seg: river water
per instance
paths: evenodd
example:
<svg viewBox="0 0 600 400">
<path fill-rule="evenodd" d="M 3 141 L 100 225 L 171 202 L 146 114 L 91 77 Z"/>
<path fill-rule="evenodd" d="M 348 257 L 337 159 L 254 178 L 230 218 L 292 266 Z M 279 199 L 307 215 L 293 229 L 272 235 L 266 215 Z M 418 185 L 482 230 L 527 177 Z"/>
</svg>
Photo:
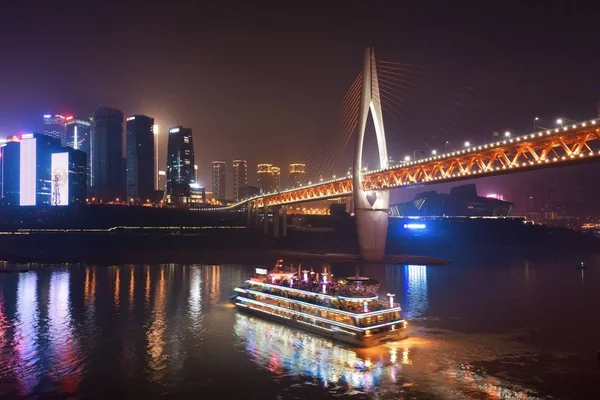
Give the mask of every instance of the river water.
<svg viewBox="0 0 600 400">
<path fill-rule="evenodd" d="M 30 272 L 0 274 L 0 398 L 180 398 L 265 399 L 312 398 L 399 399 L 483 399 L 487 398 L 544 399 L 600 399 L 600 373 L 596 359 L 600 346 L 600 262 L 589 262 L 586 271 L 576 270 L 574 264 L 517 262 L 499 263 L 456 262 L 446 266 L 399 265 L 361 267 L 361 273 L 381 281 L 380 294 L 395 293 L 409 322 L 410 339 L 370 349 L 353 349 L 305 332 L 237 312 L 227 301 L 235 286 L 242 284 L 258 265 L 122 265 L 118 266 L 48 265 L 25 266 Z M 354 275 L 354 267 L 331 265 L 334 276 Z M 314 262 L 311 266 L 320 271 L 322 266 Z"/>
</svg>

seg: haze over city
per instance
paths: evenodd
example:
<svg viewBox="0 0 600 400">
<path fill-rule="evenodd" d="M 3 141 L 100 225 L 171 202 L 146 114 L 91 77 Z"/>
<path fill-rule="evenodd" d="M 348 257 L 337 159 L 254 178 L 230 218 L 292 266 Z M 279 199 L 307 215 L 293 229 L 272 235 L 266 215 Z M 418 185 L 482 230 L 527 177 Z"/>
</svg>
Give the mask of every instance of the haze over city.
<svg viewBox="0 0 600 400">
<path fill-rule="evenodd" d="M 496 131 L 529 132 L 534 117 L 540 117 L 540 126 L 554 126 L 557 117 L 587 120 L 597 114 L 598 90 L 593 11 L 587 7 L 556 2 L 540 7 L 509 2 L 497 7 L 475 3 L 466 8 L 450 6 L 431 7 L 425 4 L 379 5 L 367 7 L 351 1 L 296 5 L 282 4 L 179 4 L 164 8 L 154 5 L 119 4 L 114 6 L 74 3 L 65 6 L 38 4 L 34 11 L 20 3 L 4 11 L 0 31 L 4 40 L 2 51 L 3 81 L 0 103 L 0 135 L 42 130 L 42 114 L 89 115 L 100 105 L 121 109 L 126 115 L 141 114 L 152 116 L 161 129 L 159 166 L 165 166 L 167 127 L 181 125 L 193 128 L 200 181 L 209 189 L 211 161 L 226 160 L 228 168 L 227 194 L 231 197 L 231 160 L 246 159 L 249 163 L 249 183 L 255 183 L 255 164 L 267 162 L 284 168 L 292 162 L 302 162 L 314 139 L 328 129 L 342 97 L 360 68 L 363 48 L 375 45 L 379 58 L 416 65 L 423 73 L 417 92 L 407 93 L 398 121 L 384 113 L 390 156 L 398 160 L 416 150 L 441 149 L 447 139 L 457 148 L 466 140 L 479 143 Z M 351 144 L 337 169 L 343 174 L 351 163 Z M 370 165 L 375 164 L 372 140 L 368 139 L 366 157 Z M 553 172 L 553 181 L 561 182 L 563 172 Z M 518 177 L 499 182 L 511 184 Z M 501 190 L 493 184 L 489 191 Z"/>
</svg>

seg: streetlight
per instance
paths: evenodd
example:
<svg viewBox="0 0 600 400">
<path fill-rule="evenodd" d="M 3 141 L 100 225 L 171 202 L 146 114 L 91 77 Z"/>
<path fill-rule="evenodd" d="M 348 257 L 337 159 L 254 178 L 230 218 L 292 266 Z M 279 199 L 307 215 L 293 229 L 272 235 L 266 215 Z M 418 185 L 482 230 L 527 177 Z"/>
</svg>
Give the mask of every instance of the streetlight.
<svg viewBox="0 0 600 400">
<path fill-rule="evenodd" d="M 447 146 L 449 143 L 449 141 L 445 141 L 444 148 L 444 153 L 447 153 Z"/>
<path fill-rule="evenodd" d="M 510 131 L 506 131 L 504 135 L 506 136 L 504 137 L 510 138 L 511 134 Z"/>
<path fill-rule="evenodd" d="M 556 123 L 562 127 L 563 125 L 563 120 L 564 119 L 560 118 L 556 120 Z"/>
<path fill-rule="evenodd" d="M 465 141 L 464 146 L 468 148 L 470 147 L 470 142 L 469 141 Z"/>
<path fill-rule="evenodd" d="M 540 119 L 537 117 L 535 117 L 533 121 L 533 132 L 537 131 L 536 130 L 537 125 L 536 122 Z"/>
<path fill-rule="evenodd" d="M 411 160 L 410 155 L 409 157 L 408 155 L 404 157 L 404 161 L 407 162 L 409 162 Z"/>
<path fill-rule="evenodd" d="M 417 161 L 416 160 L 416 152 L 419 150 L 414 150 L 413 153 L 413 160 Z"/>
<path fill-rule="evenodd" d="M 437 150 L 433 149 L 431 153 L 433 153 L 431 154 L 435 156 L 437 154 Z"/>
</svg>

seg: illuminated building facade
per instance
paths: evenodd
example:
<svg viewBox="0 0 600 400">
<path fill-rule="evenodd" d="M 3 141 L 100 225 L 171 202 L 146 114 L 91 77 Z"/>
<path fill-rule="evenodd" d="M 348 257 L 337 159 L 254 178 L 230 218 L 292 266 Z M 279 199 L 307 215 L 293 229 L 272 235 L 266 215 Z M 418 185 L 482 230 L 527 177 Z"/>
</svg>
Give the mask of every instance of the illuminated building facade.
<svg viewBox="0 0 600 400">
<path fill-rule="evenodd" d="M 67 145 L 66 130 L 66 119 L 64 116 L 57 114 L 53 115 L 49 114 L 43 115 L 44 125 L 44 134 L 52 138 L 60 140 L 62 146 Z"/>
<path fill-rule="evenodd" d="M 225 199 L 226 195 L 226 186 L 225 188 L 226 180 L 226 163 L 222 161 L 212 161 L 212 181 L 213 195 L 215 199 L 221 201 Z"/>
<path fill-rule="evenodd" d="M 271 170 L 272 171 L 273 187 L 273 191 L 279 191 L 281 186 L 281 171 L 279 167 L 277 167 L 273 166 Z"/>
<path fill-rule="evenodd" d="M 291 186 L 294 188 L 302 186 L 306 184 L 306 168 L 305 164 L 300 164 L 296 163 L 289 166 L 289 174 Z"/>
<path fill-rule="evenodd" d="M 18 138 L 14 137 L 8 139 L 7 143 L 2 145 L 0 149 L 1 167 L 2 171 L 1 180 L 1 190 L 2 204 L 6 205 L 15 206 L 19 206 L 20 164 L 20 144 Z"/>
<path fill-rule="evenodd" d="M 194 183 L 190 184 L 190 203 L 196 204 L 205 203 L 206 201 L 206 192 L 205 188 L 201 186 L 197 183 Z"/>
<path fill-rule="evenodd" d="M 275 191 L 275 174 L 273 168 L 279 169 L 271 164 L 259 164 L 257 167 L 257 182 L 258 186 L 263 192 L 267 193 Z"/>
<path fill-rule="evenodd" d="M 186 128 L 182 126 L 176 126 L 169 129 L 167 153 L 167 168 L 166 172 L 167 184 L 167 201 L 171 203 L 188 203 L 190 196 L 190 184 L 194 183 L 194 153 L 192 132 L 191 128 Z"/>
<path fill-rule="evenodd" d="M 235 202 L 238 202 L 240 199 L 240 188 L 246 186 L 247 186 L 247 161 L 243 160 L 233 160 L 233 197 Z"/>
<path fill-rule="evenodd" d="M 102 201 L 107 202 L 125 198 L 125 170 L 123 164 L 123 114 L 120 110 L 106 107 L 101 107 L 96 110 L 93 116 L 90 161 L 91 168 L 90 179 L 93 195 Z"/>
<path fill-rule="evenodd" d="M 66 119 L 66 146 L 82 151 L 86 154 L 88 164 L 86 169 L 87 171 L 87 176 L 86 181 L 89 186 L 90 183 L 90 175 L 91 167 L 89 164 L 91 157 L 90 158 L 91 138 L 91 122 L 89 118 L 80 118 L 69 116 Z"/>
<path fill-rule="evenodd" d="M 61 148 L 60 139 L 51 137 L 43 134 L 31 133 L 21 135 L 19 161 L 19 206 L 33 206 L 50 205 L 51 201 L 52 187 L 52 153 L 59 152 Z"/>
<path fill-rule="evenodd" d="M 127 197 L 128 201 L 140 201 L 144 202 L 154 196 L 155 178 L 155 150 L 154 119 L 144 115 L 129 116 L 126 120 L 126 144 L 127 154 L 126 161 L 127 167 L 126 171 L 127 193 Z"/>
</svg>

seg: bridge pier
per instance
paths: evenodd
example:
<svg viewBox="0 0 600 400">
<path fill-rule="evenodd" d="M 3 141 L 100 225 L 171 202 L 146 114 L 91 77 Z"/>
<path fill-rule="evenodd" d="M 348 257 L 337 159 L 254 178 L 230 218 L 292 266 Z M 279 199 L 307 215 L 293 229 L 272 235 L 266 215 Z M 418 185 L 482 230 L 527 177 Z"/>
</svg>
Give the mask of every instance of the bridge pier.
<svg viewBox="0 0 600 400">
<path fill-rule="evenodd" d="M 353 175 L 354 208 L 361 258 L 366 261 L 380 262 L 384 259 L 388 224 L 389 208 L 389 191 L 363 191 L 363 183 L 361 178 L 363 145 L 367 120 L 370 110 L 374 124 L 379 154 L 380 168 L 388 168 L 388 158 L 381 106 L 378 99 L 379 93 L 378 80 L 374 52 L 373 48 L 368 48 L 365 53 L 363 72 L 363 77 L 358 129 L 354 156 Z"/>
<path fill-rule="evenodd" d="M 273 214 L 273 237 L 277 239 L 278 237 L 279 239 L 279 221 L 280 217 L 279 213 L 281 208 L 281 206 L 274 206 L 273 208 L 272 206 Z"/>
<path fill-rule="evenodd" d="M 284 205 L 282 208 L 282 236 L 285 237 L 287 236 L 287 206 Z"/>
<path fill-rule="evenodd" d="M 266 203 L 266 198 L 264 201 L 263 215 L 264 215 L 263 221 L 264 229 L 264 233 L 268 235 L 269 231 L 268 226 L 268 207 Z"/>
<path fill-rule="evenodd" d="M 247 211 L 246 220 L 246 224 L 248 227 L 252 225 L 252 205 L 251 203 L 247 203 L 246 205 Z"/>
</svg>

